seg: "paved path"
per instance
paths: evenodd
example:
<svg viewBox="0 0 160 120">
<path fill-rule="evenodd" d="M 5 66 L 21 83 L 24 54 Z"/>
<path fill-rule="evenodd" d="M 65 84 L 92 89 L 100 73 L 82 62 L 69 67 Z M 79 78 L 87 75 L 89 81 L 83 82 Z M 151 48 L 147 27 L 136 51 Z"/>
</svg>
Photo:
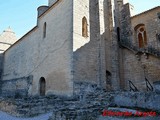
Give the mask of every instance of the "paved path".
<svg viewBox="0 0 160 120">
<path fill-rule="evenodd" d="M 27 118 L 20 118 L 14 117 L 4 112 L 0 111 L 0 120 L 48 120 L 49 116 L 53 115 L 51 114 L 53 113 L 50 113 L 38 116 L 39 117 Z"/>
</svg>

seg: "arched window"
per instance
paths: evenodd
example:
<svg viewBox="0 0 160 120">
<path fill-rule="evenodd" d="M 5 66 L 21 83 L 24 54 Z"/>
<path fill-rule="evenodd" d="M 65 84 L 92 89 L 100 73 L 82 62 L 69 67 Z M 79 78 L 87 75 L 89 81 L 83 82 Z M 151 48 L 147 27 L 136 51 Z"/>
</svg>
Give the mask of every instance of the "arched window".
<svg viewBox="0 0 160 120">
<path fill-rule="evenodd" d="M 40 96 L 45 96 L 46 86 L 46 82 L 44 77 L 41 77 L 39 82 L 40 86 L 40 90 L 39 88 L 40 92 Z"/>
<path fill-rule="evenodd" d="M 47 26 L 46 21 L 43 26 L 43 38 L 47 37 L 46 36 L 46 28 Z"/>
<path fill-rule="evenodd" d="M 86 17 L 83 17 L 82 22 L 82 36 L 84 37 L 88 37 L 88 32 L 87 21 Z"/>
<path fill-rule="evenodd" d="M 138 39 L 139 47 L 141 48 L 145 47 L 147 44 L 147 36 L 145 28 L 145 25 L 144 24 L 140 24 L 135 27 L 136 35 L 137 41 Z"/>
</svg>

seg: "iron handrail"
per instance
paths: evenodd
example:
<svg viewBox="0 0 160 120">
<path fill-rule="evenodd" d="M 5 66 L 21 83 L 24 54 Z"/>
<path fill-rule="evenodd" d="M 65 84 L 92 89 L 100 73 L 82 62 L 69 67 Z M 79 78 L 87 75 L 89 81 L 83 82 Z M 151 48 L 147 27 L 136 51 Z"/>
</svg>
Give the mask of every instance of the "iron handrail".
<svg viewBox="0 0 160 120">
<path fill-rule="evenodd" d="M 153 87 L 147 78 L 145 78 L 146 83 L 147 91 L 153 91 Z"/>
<path fill-rule="evenodd" d="M 134 85 L 132 81 L 129 80 L 129 83 L 130 91 L 136 92 L 139 91 L 135 85 Z"/>
</svg>

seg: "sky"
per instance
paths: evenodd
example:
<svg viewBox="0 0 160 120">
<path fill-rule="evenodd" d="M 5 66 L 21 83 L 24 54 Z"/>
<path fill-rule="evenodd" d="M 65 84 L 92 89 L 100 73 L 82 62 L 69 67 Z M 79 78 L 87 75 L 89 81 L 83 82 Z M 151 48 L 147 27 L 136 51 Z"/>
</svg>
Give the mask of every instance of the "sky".
<svg viewBox="0 0 160 120">
<path fill-rule="evenodd" d="M 4 30 L 10 26 L 16 34 L 18 39 L 19 38 L 22 37 L 22 36 L 35 26 L 36 26 L 37 18 L 37 8 L 42 5 L 46 5 L 48 4 L 48 0 L 0 0 L 0 33 L 4 32 L 2 31 Z M 135 9 L 135 13 L 139 13 L 160 5 L 160 0 L 129 0 L 129 2 L 133 5 Z"/>
</svg>

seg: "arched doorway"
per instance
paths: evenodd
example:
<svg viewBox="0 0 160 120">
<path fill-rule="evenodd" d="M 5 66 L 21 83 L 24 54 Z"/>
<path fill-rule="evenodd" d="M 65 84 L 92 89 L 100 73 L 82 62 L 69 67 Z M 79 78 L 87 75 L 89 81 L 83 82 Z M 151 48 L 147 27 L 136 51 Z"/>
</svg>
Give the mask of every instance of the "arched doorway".
<svg viewBox="0 0 160 120">
<path fill-rule="evenodd" d="M 45 96 L 46 86 L 46 82 L 44 77 L 41 77 L 39 82 L 40 86 L 40 90 L 39 88 L 40 92 L 40 96 Z"/>
</svg>

